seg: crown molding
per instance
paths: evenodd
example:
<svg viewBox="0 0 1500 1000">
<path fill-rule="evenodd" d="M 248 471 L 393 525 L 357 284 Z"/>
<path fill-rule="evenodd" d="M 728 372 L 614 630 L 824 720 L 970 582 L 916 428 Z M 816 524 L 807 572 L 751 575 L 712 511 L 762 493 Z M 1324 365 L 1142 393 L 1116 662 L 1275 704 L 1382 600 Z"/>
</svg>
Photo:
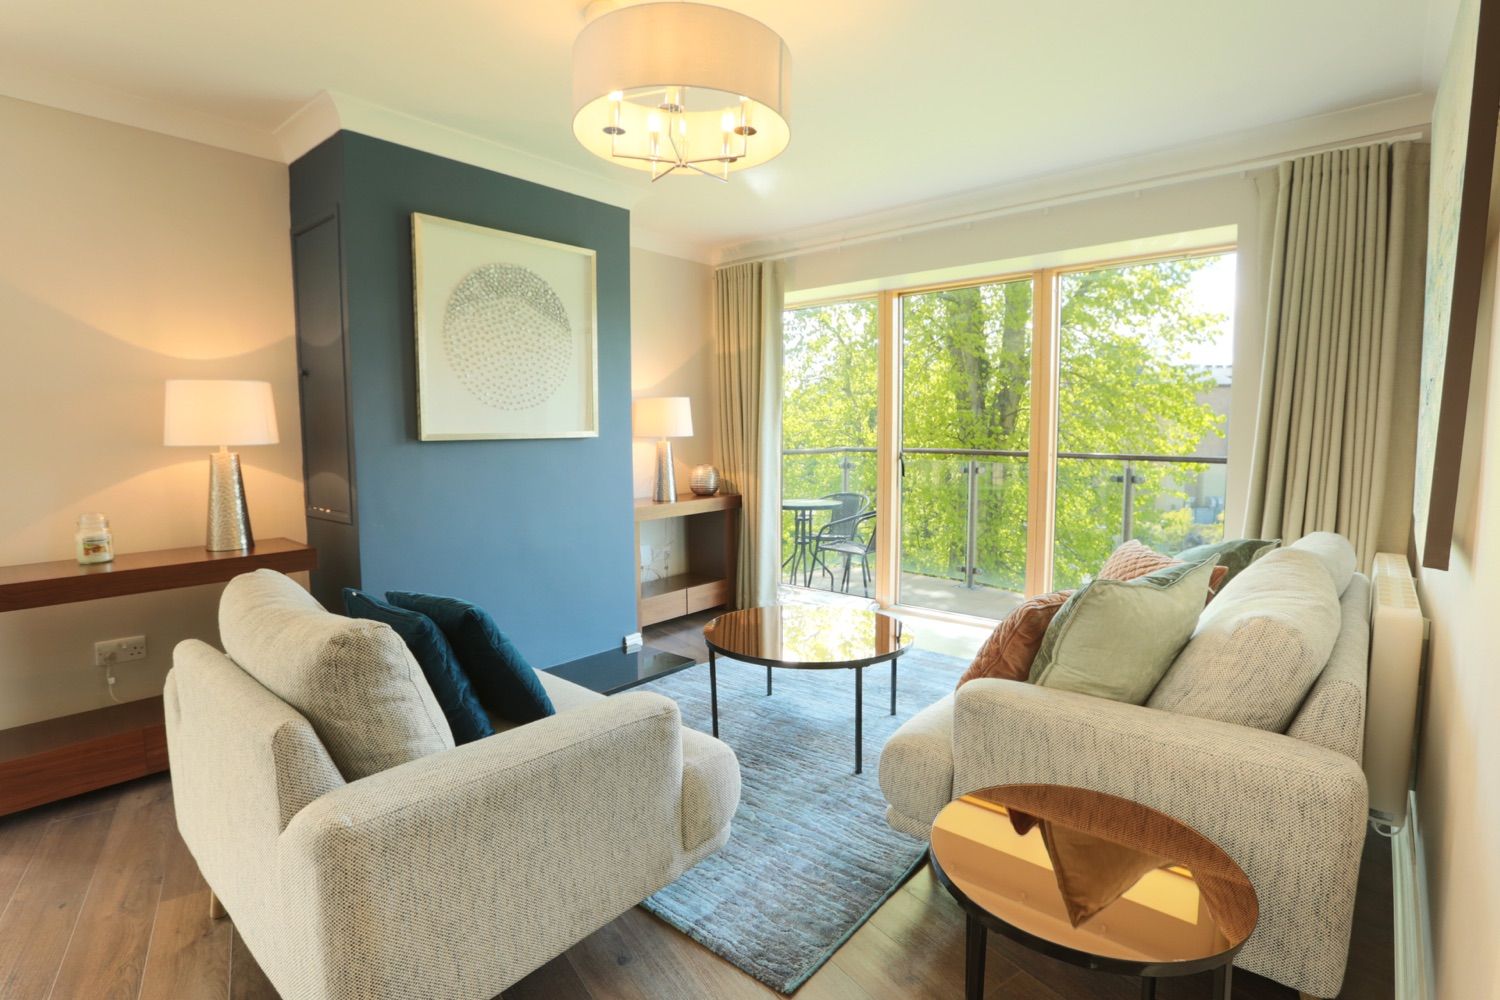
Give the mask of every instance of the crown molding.
<svg viewBox="0 0 1500 1000">
<path fill-rule="evenodd" d="M 280 153 L 272 134 L 246 123 L 201 112 L 78 79 L 34 70 L 11 61 L 0 62 L 0 94 L 25 101 L 265 159 L 280 160 Z"/>
<path fill-rule="evenodd" d="M 613 179 L 577 167 L 520 150 L 506 144 L 335 91 L 323 91 L 287 118 L 275 131 L 280 157 L 289 163 L 339 130 L 351 131 L 568 192 L 628 210 L 648 194 L 648 185 Z"/>
<path fill-rule="evenodd" d="M 717 265 L 776 257 L 791 257 L 946 228 L 1113 195 L 1131 193 L 1270 166 L 1296 156 L 1356 143 L 1425 135 L 1430 123 L 1433 99 L 1430 94 L 1416 94 L 1368 105 L 1218 136 L 1196 142 L 1016 182 L 913 203 L 856 217 L 806 227 L 777 237 L 716 247 L 711 259 Z"/>
<path fill-rule="evenodd" d="M 670 234 L 638 225 L 632 213 L 630 232 L 630 244 L 633 248 L 673 257 L 705 265 L 711 265 L 713 257 L 713 245 L 699 243 Z"/>
</svg>

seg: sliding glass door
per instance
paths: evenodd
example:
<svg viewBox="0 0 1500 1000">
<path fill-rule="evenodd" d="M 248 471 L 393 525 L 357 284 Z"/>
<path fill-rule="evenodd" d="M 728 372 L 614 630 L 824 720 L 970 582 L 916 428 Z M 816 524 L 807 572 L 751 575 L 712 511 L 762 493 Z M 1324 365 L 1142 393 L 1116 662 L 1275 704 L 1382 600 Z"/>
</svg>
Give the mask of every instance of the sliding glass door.
<svg viewBox="0 0 1500 1000">
<path fill-rule="evenodd" d="M 910 293 L 899 296 L 900 370 L 900 569 L 896 601 L 906 605 L 988 618 L 1001 618 L 1023 597 L 1026 579 L 1032 320 L 1032 281 L 1029 277 Z"/>
<path fill-rule="evenodd" d="M 1136 538 L 1166 553 L 1223 536 L 1236 255 L 1227 249 L 1169 257 L 1046 269 L 966 283 L 886 291 L 874 296 L 801 304 L 785 311 L 781 552 L 783 585 L 804 588 L 797 599 L 861 599 L 987 619 L 1001 618 L 1026 595 L 1079 585 L 1123 539 Z"/>
</svg>

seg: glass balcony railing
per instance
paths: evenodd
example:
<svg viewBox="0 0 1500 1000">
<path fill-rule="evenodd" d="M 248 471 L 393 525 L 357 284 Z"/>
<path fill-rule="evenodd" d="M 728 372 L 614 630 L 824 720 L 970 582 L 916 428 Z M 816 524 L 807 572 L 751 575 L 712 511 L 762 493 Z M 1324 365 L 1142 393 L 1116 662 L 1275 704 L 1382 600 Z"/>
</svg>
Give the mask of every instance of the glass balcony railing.
<svg viewBox="0 0 1500 1000">
<path fill-rule="evenodd" d="M 902 602 L 1000 618 L 1025 590 L 1028 543 L 1029 461 L 1026 452 L 977 449 L 909 448 L 902 453 Z M 1220 456 L 1174 456 L 1068 452 L 1058 454 L 1052 586 L 1062 590 L 1079 586 L 1123 540 L 1134 538 L 1167 553 L 1222 538 L 1226 459 Z M 873 507 L 876 493 L 874 447 L 807 448 L 783 451 L 783 498 L 815 498 L 837 493 L 858 493 Z M 837 589 L 843 586 L 841 564 L 810 574 L 811 553 L 797 554 L 828 517 L 815 515 L 799 541 L 795 513 L 784 514 L 782 541 L 783 564 L 803 568 L 790 583 Z M 857 560 L 852 577 L 855 593 L 866 592 Z"/>
</svg>

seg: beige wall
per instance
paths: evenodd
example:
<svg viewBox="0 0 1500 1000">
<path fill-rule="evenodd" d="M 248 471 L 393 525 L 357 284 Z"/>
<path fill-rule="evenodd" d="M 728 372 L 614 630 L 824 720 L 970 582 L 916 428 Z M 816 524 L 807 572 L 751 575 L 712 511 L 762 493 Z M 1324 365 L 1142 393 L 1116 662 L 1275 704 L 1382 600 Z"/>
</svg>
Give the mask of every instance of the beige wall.
<svg viewBox="0 0 1500 1000">
<path fill-rule="evenodd" d="M 694 437 L 672 440 L 678 492 L 688 491 L 688 472 L 694 465 L 713 463 L 715 408 L 712 327 L 712 270 L 708 265 L 641 249 L 631 249 L 632 397 L 689 396 L 692 408 Z M 655 446 L 650 440 L 633 442 L 634 496 L 651 497 L 655 471 Z"/>
<path fill-rule="evenodd" d="M 985 272 L 972 266 L 997 261 L 1007 270 L 1082 261 L 1071 253 L 1082 248 L 1106 248 L 1112 257 L 1189 246 L 1162 239 L 1188 232 L 1235 226 L 1238 248 L 1235 377 L 1230 409 L 1227 531 L 1238 534 L 1247 486 L 1264 321 L 1260 204 L 1253 175 L 1240 173 L 1002 216 L 941 229 L 854 244 L 794 257 L 788 263 L 787 288 L 791 294 L 815 289 L 870 290 L 876 283 L 892 287 L 903 281 L 938 280 L 952 269 L 970 269 L 975 276 Z"/>
<path fill-rule="evenodd" d="M 1435 998 L 1500 997 L 1500 837 L 1500 632 L 1494 620 L 1500 605 L 1500 342 L 1495 341 L 1500 317 L 1500 170 L 1493 190 L 1484 297 L 1473 374 L 1454 541 L 1449 571 L 1421 570 L 1419 586 L 1423 607 L 1432 624 L 1417 792 L 1428 885 L 1436 980 Z"/>
<path fill-rule="evenodd" d="M 163 381 L 169 377 L 265 379 L 274 384 L 282 444 L 244 450 L 245 476 L 257 535 L 304 538 L 288 235 L 287 172 L 280 164 L 19 101 L 0 98 L 0 130 L 8 153 L 0 158 L 0 455 L 5 487 L 0 507 L 0 565 L 71 558 L 75 516 L 95 509 L 109 515 L 119 552 L 203 544 L 207 454 L 161 445 Z M 118 694 L 124 701 L 159 693 L 175 642 L 193 636 L 216 642 L 216 586 L 0 614 L 0 728 L 108 705 L 103 671 L 91 665 L 93 641 L 144 633 L 150 656 L 118 667 Z"/>
</svg>

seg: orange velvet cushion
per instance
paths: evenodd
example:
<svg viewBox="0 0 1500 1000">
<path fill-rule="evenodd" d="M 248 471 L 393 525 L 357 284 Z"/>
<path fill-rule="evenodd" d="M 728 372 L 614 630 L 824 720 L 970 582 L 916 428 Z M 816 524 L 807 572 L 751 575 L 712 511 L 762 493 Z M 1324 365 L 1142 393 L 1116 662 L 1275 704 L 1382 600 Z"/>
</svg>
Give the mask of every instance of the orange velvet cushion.
<svg viewBox="0 0 1500 1000">
<path fill-rule="evenodd" d="M 1018 605 L 994 630 L 958 683 L 982 677 L 1027 681 L 1031 666 L 1051 621 L 1073 591 L 1059 591 L 1031 598 Z"/>
</svg>

